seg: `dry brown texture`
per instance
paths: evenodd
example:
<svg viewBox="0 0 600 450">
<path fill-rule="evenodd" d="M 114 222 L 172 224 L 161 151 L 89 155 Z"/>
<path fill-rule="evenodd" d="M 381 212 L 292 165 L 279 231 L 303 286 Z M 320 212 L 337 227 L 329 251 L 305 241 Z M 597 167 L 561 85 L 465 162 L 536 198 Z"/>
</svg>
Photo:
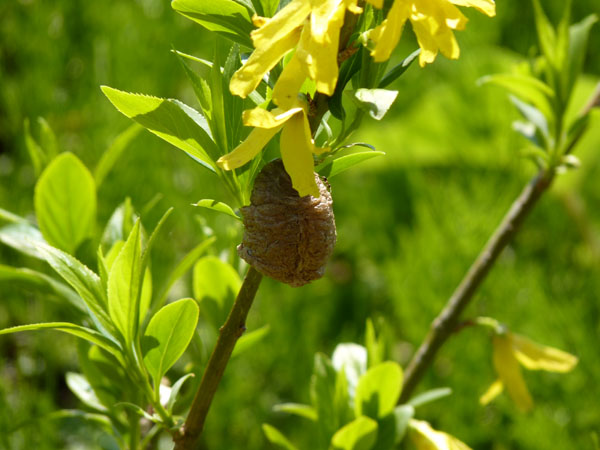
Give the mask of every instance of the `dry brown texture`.
<svg viewBox="0 0 600 450">
<path fill-rule="evenodd" d="M 266 165 L 256 179 L 251 198 L 251 205 L 241 208 L 245 229 L 243 240 L 238 249 L 239 256 L 256 268 L 260 273 L 295 287 L 303 285 L 323 276 L 326 263 L 332 252 L 336 241 L 336 233 L 331 194 L 327 185 L 315 174 L 320 193 L 319 199 L 311 196 L 300 197 L 292 187 L 291 179 L 285 171 L 280 159 Z"/>
</svg>

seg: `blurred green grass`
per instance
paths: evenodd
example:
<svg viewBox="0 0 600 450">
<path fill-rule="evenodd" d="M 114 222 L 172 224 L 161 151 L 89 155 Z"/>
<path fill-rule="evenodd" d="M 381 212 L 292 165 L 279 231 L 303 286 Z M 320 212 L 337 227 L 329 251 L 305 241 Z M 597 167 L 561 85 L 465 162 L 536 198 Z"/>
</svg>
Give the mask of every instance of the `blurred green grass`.
<svg viewBox="0 0 600 450">
<path fill-rule="evenodd" d="M 269 280 L 264 282 L 249 321 L 250 330 L 269 322 L 272 333 L 249 353 L 232 361 L 209 416 L 202 448 L 261 449 L 267 446 L 259 425 L 267 420 L 284 430 L 303 449 L 307 440 L 302 421 L 271 412 L 272 405 L 284 401 L 307 401 L 313 354 L 318 351 L 330 353 L 338 342 L 361 341 L 366 317 L 384 318 L 398 342 L 393 355 L 404 363 L 510 204 L 535 169 L 520 153 L 523 143 L 510 129 L 516 115 L 502 91 L 475 83 L 481 75 L 504 71 L 533 47 L 535 40 L 530 4 L 498 4 L 498 17 L 491 20 L 466 11 L 471 20 L 466 31 L 458 34 L 462 55 L 458 62 L 439 59 L 424 71 L 414 66 L 393 87 L 401 92 L 390 116 L 381 123 L 370 122 L 352 140 L 369 142 L 388 155 L 332 179 L 339 243 L 325 279 L 296 290 Z M 544 199 L 489 276 L 466 315 L 490 315 L 538 341 L 575 353 L 581 358 L 576 371 L 565 375 L 529 372 L 524 375 L 538 405 L 533 414 L 521 415 L 504 395 L 486 409 L 478 406 L 478 397 L 494 379 L 489 338 L 480 331 L 468 329 L 448 342 L 422 387 L 451 386 L 455 395 L 419 412 L 436 427 L 456 435 L 476 449 L 593 449 L 591 433 L 600 431 L 598 340 L 600 336 L 600 248 L 600 175 L 600 118 L 597 113 L 579 152 L 583 169 L 564 176 Z M 34 175 L 23 143 L 23 119 L 45 116 L 58 135 L 61 150 L 73 151 L 92 167 L 111 140 L 130 124 L 114 110 L 98 89 L 102 83 L 129 91 L 179 98 L 195 107 L 192 90 L 170 48 L 209 58 L 214 39 L 199 27 L 172 12 L 167 2 L 156 0 L 109 2 L 11 0 L 0 5 L 0 207 L 31 216 Z M 0 446 L 13 449 L 98 448 L 101 437 L 80 421 L 37 421 L 58 408 L 79 407 L 64 384 L 64 372 L 77 369 L 75 342 L 67 337 L 42 333 L 3 337 L 0 341 Z M 175 262 L 204 237 L 197 210 L 189 204 L 201 198 L 228 199 L 213 178 L 184 155 L 145 132 L 132 143 L 100 191 L 98 226 L 102 226 L 114 208 L 128 195 L 139 210 L 158 193 L 163 198 L 145 220 L 151 226 L 169 205 L 177 208 L 153 256 L 153 275 L 158 286 Z M 0 326 L 70 318 L 68 309 L 25 287 L 0 283 Z M 593 57 L 600 47 L 600 33 L 594 29 L 586 66 L 590 78 L 578 88 L 582 99 L 600 74 L 600 61 Z M 241 231 L 226 220 L 207 213 L 205 220 L 225 242 Z M 0 246 L 0 263 L 20 266 L 36 264 Z M 574 16 L 577 20 L 599 8 L 593 0 L 575 2 Z M 414 41 L 407 31 L 398 58 L 414 49 Z M 192 291 L 188 280 L 177 288 L 183 297 Z M 547 2 L 556 18 L 561 1 Z M 222 243 L 214 252 L 227 250 Z"/>
</svg>

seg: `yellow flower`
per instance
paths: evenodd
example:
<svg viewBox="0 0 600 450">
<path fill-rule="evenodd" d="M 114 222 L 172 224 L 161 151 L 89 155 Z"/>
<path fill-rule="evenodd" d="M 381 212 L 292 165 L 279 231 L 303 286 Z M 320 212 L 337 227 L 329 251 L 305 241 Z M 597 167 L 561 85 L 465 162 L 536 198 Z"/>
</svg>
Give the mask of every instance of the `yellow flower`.
<svg viewBox="0 0 600 450">
<path fill-rule="evenodd" d="M 567 372 L 573 369 L 579 360 L 575 356 L 557 349 L 538 344 L 525 337 L 513 333 L 508 332 L 495 335 L 493 339 L 493 363 L 499 379 L 492 384 L 485 394 L 481 396 L 480 401 L 483 405 L 488 404 L 506 388 L 510 397 L 521 411 L 529 411 L 533 406 L 533 400 L 524 381 L 519 364 L 530 370 L 544 370 L 554 372 Z"/>
<path fill-rule="evenodd" d="M 434 61 L 439 50 L 445 56 L 451 59 L 459 58 L 460 49 L 452 31 L 464 29 L 467 19 L 455 5 L 473 7 L 492 18 L 495 14 L 495 5 L 494 0 L 395 0 L 385 20 L 369 34 L 370 39 L 375 42 L 375 47 L 371 54 L 377 63 L 388 59 L 399 40 L 406 20 L 410 20 L 421 50 L 419 61 L 421 67 Z"/>
<path fill-rule="evenodd" d="M 316 90 L 327 95 L 332 95 L 338 78 L 338 69 L 337 58 L 340 30 L 343 24 L 345 12 L 349 11 L 356 14 L 362 11 L 357 5 L 357 0 L 292 0 L 271 19 L 255 17 L 254 22 L 259 28 L 250 33 L 255 50 L 247 61 L 233 76 L 230 83 L 230 92 L 244 98 L 257 87 L 267 72 L 273 68 L 285 54 L 297 47 L 294 56 L 281 75 L 276 86 L 277 95 L 274 95 L 274 102 L 283 108 L 286 101 L 293 103 L 306 76 L 316 81 Z"/>
<path fill-rule="evenodd" d="M 471 450 L 468 446 L 456 438 L 446 433 L 435 430 L 427 422 L 413 419 L 409 420 L 409 436 L 417 450 Z"/>
<path fill-rule="evenodd" d="M 230 153 L 220 158 L 216 163 L 223 169 L 230 170 L 240 167 L 256 156 L 277 132 L 281 129 L 280 146 L 281 156 L 286 172 L 290 175 L 294 189 L 302 196 L 311 195 L 318 198 L 320 194 L 314 176 L 314 163 L 312 154 L 319 154 L 330 149 L 316 147 L 312 138 L 306 111 L 308 106 L 297 99 L 291 107 L 286 110 L 279 108 L 269 111 L 259 108 L 244 111 L 242 118 L 244 125 L 254 127 L 254 129 L 245 140 Z"/>
</svg>

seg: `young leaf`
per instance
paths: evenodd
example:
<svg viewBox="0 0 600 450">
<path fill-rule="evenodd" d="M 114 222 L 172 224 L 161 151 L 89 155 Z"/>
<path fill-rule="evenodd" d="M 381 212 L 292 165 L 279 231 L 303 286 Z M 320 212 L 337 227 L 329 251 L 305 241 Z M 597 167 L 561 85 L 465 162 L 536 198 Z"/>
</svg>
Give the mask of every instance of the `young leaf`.
<svg viewBox="0 0 600 450">
<path fill-rule="evenodd" d="M 314 422 L 318 420 L 317 412 L 314 408 L 308 405 L 303 404 L 291 403 L 285 403 L 283 404 L 278 404 L 273 407 L 273 411 L 286 413 L 291 414 L 298 416 L 303 417 Z"/>
<path fill-rule="evenodd" d="M 143 127 L 137 124 L 133 124 L 117 136 L 106 151 L 103 154 L 94 171 L 94 178 L 97 186 L 101 185 L 107 175 L 116 163 L 131 141 L 139 134 Z"/>
<path fill-rule="evenodd" d="M 594 14 L 588 16 L 581 21 L 571 26 L 569 30 L 569 39 L 568 60 L 563 70 L 567 73 L 567 94 L 571 92 L 575 83 L 581 72 L 586 51 L 588 38 L 591 28 L 598 20 L 598 16 Z"/>
<path fill-rule="evenodd" d="M 29 256 L 39 259 L 44 259 L 43 255 L 38 249 L 36 244 L 39 243 L 45 244 L 45 241 L 39 230 L 25 221 L 18 222 L 0 228 L 0 241 L 18 251 Z"/>
<path fill-rule="evenodd" d="M 367 352 L 364 346 L 352 343 L 343 343 L 337 345 L 332 356 L 332 364 L 337 372 L 343 370 L 347 381 L 347 387 L 351 397 L 354 397 L 355 390 L 360 378 L 367 371 Z"/>
<path fill-rule="evenodd" d="M 239 338 L 235 346 L 231 356 L 232 358 L 239 355 L 244 352 L 251 348 L 267 336 L 270 330 L 270 326 L 267 324 L 262 327 L 247 333 L 246 333 Z"/>
<path fill-rule="evenodd" d="M 163 306 L 169 291 L 173 284 L 183 276 L 209 247 L 215 242 L 216 238 L 214 236 L 204 240 L 190 251 L 185 256 L 172 271 L 163 289 L 156 302 L 156 305 L 152 307 L 157 309 Z"/>
<path fill-rule="evenodd" d="M 178 395 L 184 383 L 189 379 L 195 376 L 193 373 L 188 373 L 177 380 L 173 385 L 170 392 L 168 400 L 165 407 L 169 413 L 172 413 L 175 404 L 178 398 Z"/>
<path fill-rule="evenodd" d="M 223 213 L 232 217 L 240 221 L 242 220 L 234 211 L 228 204 L 211 199 L 203 199 L 194 204 L 196 206 L 206 208 L 218 212 Z"/>
<path fill-rule="evenodd" d="M 27 117 L 24 121 L 24 126 L 25 142 L 34 170 L 36 176 L 38 178 L 48 161 L 48 157 L 47 156 L 41 147 L 32 136 L 30 122 Z"/>
<path fill-rule="evenodd" d="M 396 442 L 400 442 L 404 437 L 408 428 L 408 424 L 414 415 L 414 407 L 411 405 L 400 405 L 395 408 L 393 413 L 395 420 L 395 436 Z"/>
<path fill-rule="evenodd" d="M 31 331 L 47 329 L 51 329 L 73 335 L 86 340 L 104 349 L 116 357 L 118 361 L 122 361 L 121 350 L 119 346 L 113 341 L 98 332 L 94 330 L 71 323 L 65 322 L 50 322 L 17 326 L 0 330 L 0 335 L 9 334 L 25 331 Z"/>
<path fill-rule="evenodd" d="M 75 395 L 81 401 L 87 406 L 98 411 L 107 412 L 107 408 L 101 402 L 88 381 L 82 374 L 71 372 L 67 372 L 65 377 L 67 386 Z"/>
<path fill-rule="evenodd" d="M 331 441 L 332 446 L 334 450 L 371 450 L 377 439 L 378 424 L 375 420 L 362 416 L 344 426 L 335 433 Z"/>
<path fill-rule="evenodd" d="M 378 88 L 382 89 L 386 87 L 397 79 L 409 68 L 413 61 L 415 61 L 420 54 L 422 49 L 419 48 L 412 53 L 386 73 L 379 83 Z"/>
<path fill-rule="evenodd" d="M 385 155 L 385 153 L 380 151 L 369 151 L 367 152 L 359 152 L 346 155 L 340 157 L 332 160 L 326 161 L 316 167 L 315 170 L 321 175 L 330 178 L 354 166 L 372 158 Z"/>
<path fill-rule="evenodd" d="M 139 123 L 151 132 L 185 152 L 197 162 L 212 171 L 216 171 L 215 161 L 220 155 L 217 147 L 211 138 L 210 131 L 205 119 L 194 109 L 176 100 L 165 99 L 139 94 L 133 94 L 117 90 L 103 85 L 101 89 L 114 106 L 123 114 Z"/>
<path fill-rule="evenodd" d="M 398 95 L 398 91 L 387 90 L 383 89 L 366 89 L 362 88 L 355 91 L 352 97 L 359 107 L 370 115 L 374 120 L 381 120 L 391 107 Z"/>
<path fill-rule="evenodd" d="M 48 243 L 69 253 L 73 253 L 81 242 L 92 235 L 94 230 L 96 213 L 96 187 L 92 176 L 89 171 L 73 153 L 63 153 L 52 161 L 42 174 L 35 187 L 34 205 L 41 232 Z"/>
<path fill-rule="evenodd" d="M 0 281 L 12 281 L 14 280 L 28 282 L 48 292 L 68 301 L 72 305 L 81 311 L 86 311 L 85 306 L 81 299 L 71 288 L 49 276 L 43 273 L 26 268 L 17 268 L 0 264 Z"/>
<path fill-rule="evenodd" d="M 102 235 L 101 243 L 104 247 L 105 251 L 111 249 L 117 241 L 125 241 L 139 216 L 134 213 L 130 198 L 126 198 L 124 202 L 119 205 L 114 211 L 106 225 Z"/>
<path fill-rule="evenodd" d="M 439 388 L 435 389 L 429 390 L 412 398 L 408 403 L 410 406 L 417 407 L 429 403 L 452 394 L 452 390 L 449 388 Z"/>
<path fill-rule="evenodd" d="M 109 271 L 108 284 L 108 310 L 113 322 L 124 338 L 128 346 L 132 343 L 137 332 L 139 320 L 139 295 L 141 280 L 141 248 L 140 221 L 138 220 Z"/>
<path fill-rule="evenodd" d="M 27 220 L 24 218 L 4 209 L 0 208 L 0 220 L 5 221 L 11 223 L 23 223 L 21 222 L 27 223 Z"/>
<path fill-rule="evenodd" d="M 548 19 L 541 6 L 539 0 L 533 0 L 535 16 L 535 23 L 538 36 L 538 40 L 543 54 L 552 66 L 556 67 L 556 58 L 557 40 L 554 28 Z"/>
<path fill-rule="evenodd" d="M 60 250 L 40 242 L 32 242 L 42 257 L 81 297 L 90 311 L 91 318 L 102 332 L 107 336 L 114 336 L 114 327 L 106 311 L 107 300 L 102 285 L 100 277 L 72 256 Z"/>
<path fill-rule="evenodd" d="M 40 144 L 48 159 L 48 161 L 52 161 L 59 153 L 57 140 L 55 135 L 53 131 L 47 121 L 42 117 L 38 117 L 37 121 L 40 128 Z"/>
<path fill-rule="evenodd" d="M 146 366 L 155 383 L 155 389 L 159 385 L 162 377 L 184 352 L 194 334 L 198 319 L 199 309 L 194 299 L 183 299 L 165 306 L 154 315 L 150 321 L 142 340 L 143 359 Z"/>
<path fill-rule="evenodd" d="M 213 256 L 206 256 L 197 261 L 193 270 L 193 286 L 194 296 L 201 305 L 203 309 L 203 313 L 215 327 L 221 326 L 225 319 L 230 305 L 233 301 L 239 290 L 241 285 L 241 281 L 237 272 L 228 264 Z"/>
<path fill-rule="evenodd" d="M 184 16 L 198 23 L 210 31 L 215 32 L 243 45 L 248 48 L 253 48 L 252 42 L 250 38 L 250 33 L 254 28 L 251 21 L 251 16 L 248 9 L 237 3 L 230 0 L 173 0 L 171 4 L 172 8 Z"/>
<path fill-rule="evenodd" d="M 317 412 L 318 422 L 321 439 L 324 445 L 328 444 L 332 435 L 340 427 L 335 412 L 335 389 L 337 374 L 330 360 L 324 354 L 318 353 L 315 356 L 313 373 L 311 378 L 310 389 L 311 402 Z"/>
<path fill-rule="evenodd" d="M 552 103 L 554 99 L 554 92 L 548 85 L 537 79 L 531 76 L 515 74 L 496 74 L 482 77 L 478 81 L 479 84 L 490 83 L 504 88 L 522 100 L 531 103 L 542 112 L 545 117 L 550 121 L 554 118 Z"/>
<path fill-rule="evenodd" d="M 355 400 L 355 412 L 356 416 L 366 415 L 375 419 L 382 418 L 393 411 L 401 391 L 403 377 L 401 368 L 397 363 L 388 361 L 373 367 L 366 372 L 361 378 L 356 389 Z"/>
<path fill-rule="evenodd" d="M 274 445 L 282 449 L 287 450 L 298 450 L 281 432 L 274 427 L 268 424 L 263 424 L 262 427 L 264 433 L 269 442 Z"/>
</svg>

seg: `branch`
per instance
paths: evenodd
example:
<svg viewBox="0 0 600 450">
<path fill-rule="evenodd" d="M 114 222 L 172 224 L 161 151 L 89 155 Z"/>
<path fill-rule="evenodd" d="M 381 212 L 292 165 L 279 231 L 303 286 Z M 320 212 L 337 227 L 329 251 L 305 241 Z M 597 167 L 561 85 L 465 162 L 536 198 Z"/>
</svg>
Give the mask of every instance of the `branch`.
<svg viewBox="0 0 600 450">
<path fill-rule="evenodd" d="M 405 402 L 410 396 L 434 358 L 439 349 L 456 328 L 461 314 L 472 298 L 474 294 L 503 250 L 515 235 L 520 225 L 552 182 L 554 171 L 541 171 L 524 189 L 519 196 L 513 203 L 510 209 L 477 258 L 447 303 L 445 307 L 432 324 L 429 333 L 411 360 L 405 372 L 405 378 L 400 403 Z"/>
<path fill-rule="evenodd" d="M 179 433 L 174 436 L 175 450 L 189 450 L 194 448 L 203 428 L 212 400 L 217 389 L 237 340 L 245 332 L 245 321 L 263 276 L 250 266 L 239 292 L 225 323 L 220 329 L 219 336 L 203 375 L 200 385 L 197 391 L 185 423 Z"/>
<path fill-rule="evenodd" d="M 456 329 L 459 324 L 460 315 L 469 303 L 478 288 L 484 280 L 500 254 L 517 232 L 518 228 L 536 204 L 543 193 L 548 189 L 552 182 L 555 174 L 555 168 L 549 168 L 538 173 L 523 190 L 501 222 L 465 276 L 448 301 L 445 307 L 432 323 L 429 333 L 411 360 L 405 372 L 403 388 L 399 403 L 406 402 L 423 376 L 426 370 L 432 362 L 438 350 Z M 581 117 L 586 116 L 595 107 L 600 106 L 600 82 L 579 115 Z M 564 153 L 570 153 L 584 133 L 585 127 L 574 139 Z"/>
</svg>

